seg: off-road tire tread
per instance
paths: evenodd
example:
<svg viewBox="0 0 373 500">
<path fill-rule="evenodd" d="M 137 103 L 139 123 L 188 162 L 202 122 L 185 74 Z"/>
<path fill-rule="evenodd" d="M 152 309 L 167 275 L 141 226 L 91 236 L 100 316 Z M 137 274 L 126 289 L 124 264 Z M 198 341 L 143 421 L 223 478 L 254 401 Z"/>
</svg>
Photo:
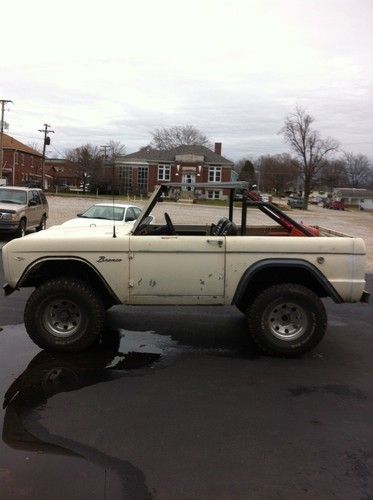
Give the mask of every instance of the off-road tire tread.
<svg viewBox="0 0 373 500">
<path fill-rule="evenodd" d="M 105 308 L 102 300 L 89 283 L 67 276 L 55 278 L 45 282 L 35 289 L 29 298 L 25 306 L 24 319 L 26 330 L 33 342 L 43 349 L 50 351 L 75 352 L 79 352 L 84 350 L 90 346 L 102 332 L 104 324 L 105 314 Z M 70 292 L 73 290 L 83 296 L 84 300 L 89 304 L 89 325 L 83 338 L 81 338 L 73 343 L 67 342 L 65 345 L 60 342 L 56 345 L 49 341 L 43 335 L 39 330 L 35 316 L 40 301 L 53 294 L 60 288 L 64 288 Z"/>
<path fill-rule="evenodd" d="M 293 357 L 301 355 L 313 349 L 322 339 L 326 331 L 327 325 L 327 317 L 324 305 L 319 298 L 313 291 L 302 285 L 291 283 L 283 283 L 270 286 L 258 295 L 248 306 L 246 310 L 246 315 L 248 323 L 248 330 L 255 344 L 259 347 L 261 351 L 269 355 L 279 357 Z M 314 333 L 303 346 L 295 348 L 291 350 L 283 350 L 271 347 L 267 342 L 262 333 L 259 327 L 261 323 L 261 312 L 270 299 L 274 299 L 280 295 L 294 294 L 292 293 L 300 294 L 315 310 L 315 320 L 317 324 Z"/>
</svg>

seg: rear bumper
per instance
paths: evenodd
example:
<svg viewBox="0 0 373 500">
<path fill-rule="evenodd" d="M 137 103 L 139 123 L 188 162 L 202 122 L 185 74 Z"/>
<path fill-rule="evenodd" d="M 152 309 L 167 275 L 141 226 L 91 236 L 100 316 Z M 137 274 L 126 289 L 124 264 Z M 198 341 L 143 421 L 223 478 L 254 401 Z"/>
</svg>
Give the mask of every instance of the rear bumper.
<svg viewBox="0 0 373 500">
<path fill-rule="evenodd" d="M 369 303 L 370 295 L 371 294 L 365 291 L 364 290 L 360 299 L 360 302 L 365 303 Z"/>
</svg>

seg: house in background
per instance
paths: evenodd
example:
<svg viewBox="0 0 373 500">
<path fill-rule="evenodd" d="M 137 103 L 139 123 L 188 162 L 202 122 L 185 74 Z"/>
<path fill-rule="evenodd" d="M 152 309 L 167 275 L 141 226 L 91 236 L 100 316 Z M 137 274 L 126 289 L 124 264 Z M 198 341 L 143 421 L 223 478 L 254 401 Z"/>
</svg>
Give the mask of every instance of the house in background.
<svg viewBox="0 0 373 500">
<path fill-rule="evenodd" d="M 6 180 L 6 185 L 20 185 L 41 186 L 42 180 L 42 154 L 34 149 L 26 145 L 5 133 L 3 133 L 3 176 Z"/>
<path fill-rule="evenodd" d="M 82 173 L 80 167 L 69 160 L 54 158 L 45 158 L 45 172 L 49 179 L 49 189 L 72 190 L 80 188 L 82 181 Z"/>
<path fill-rule="evenodd" d="M 145 148 L 133 153 L 119 157 L 115 163 L 115 181 L 117 189 L 124 194 L 147 194 L 154 190 L 154 186 L 161 182 L 181 182 L 186 184 L 213 183 L 215 188 L 207 190 L 200 189 L 198 194 L 202 197 L 213 199 L 224 199 L 227 193 L 218 184 L 231 181 L 233 163 L 221 155 L 222 143 L 215 143 L 214 150 L 201 146 L 186 145 L 177 147 L 167 151 Z M 186 198 L 194 196 L 192 187 L 184 186 L 181 195 Z"/>
<path fill-rule="evenodd" d="M 336 188 L 333 190 L 332 197 L 335 200 L 343 200 L 346 206 L 354 206 L 360 208 L 364 210 L 373 210 L 373 190 L 362 189 L 358 188 Z"/>
</svg>

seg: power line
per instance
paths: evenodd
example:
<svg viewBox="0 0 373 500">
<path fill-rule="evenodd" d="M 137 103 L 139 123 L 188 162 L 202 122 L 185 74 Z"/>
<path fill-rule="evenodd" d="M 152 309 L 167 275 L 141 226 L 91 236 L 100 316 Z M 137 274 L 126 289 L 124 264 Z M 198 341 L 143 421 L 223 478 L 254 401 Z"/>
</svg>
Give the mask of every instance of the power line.
<svg viewBox="0 0 373 500">
<path fill-rule="evenodd" d="M 51 146 L 57 153 L 63 157 L 66 156 L 58 150 L 52 143 Z"/>
</svg>

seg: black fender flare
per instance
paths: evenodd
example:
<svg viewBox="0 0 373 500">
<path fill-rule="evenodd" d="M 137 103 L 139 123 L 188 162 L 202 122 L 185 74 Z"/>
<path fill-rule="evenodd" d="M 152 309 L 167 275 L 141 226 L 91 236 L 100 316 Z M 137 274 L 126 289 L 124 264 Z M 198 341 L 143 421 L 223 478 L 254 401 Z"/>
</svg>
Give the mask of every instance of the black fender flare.
<svg viewBox="0 0 373 500">
<path fill-rule="evenodd" d="M 316 281 L 318 285 L 322 288 L 326 295 L 332 298 L 337 303 L 343 303 L 344 301 L 320 270 L 308 261 L 301 259 L 290 259 L 265 259 L 255 263 L 246 270 L 242 276 L 237 286 L 236 291 L 232 300 L 232 304 L 239 305 L 243 299 L 248 288 L 258 273 L 264 270 L 272 268 L 292 269 L 297 269 L 308 272 Z"/>
<path fill-rule="evenodd" d="M 59 261 L 64 261 L 72 262 L 87 266 L 91 272 L 95 275 L 96 279 L 100 281 L 104 289 L 106 289 L 107 293 L 112 297 L 116 304 L 120 304 L 120 301 L 108 283 L 98 270 L 88 261 L 80 257 L 74 256 L 62 256 L 56 255 L 52 256 L 42 257 L 34 261 L 27 266 L 24 270 L 15 288 L 18 289 L 24 286 L 27 281 L 37 269 L 41 265 L 48 262 Z M 5 292 L 7 296 L 15 290 L 10 291 L 8 286 L 8 290 L 5 288 Z"/>
</svg>

